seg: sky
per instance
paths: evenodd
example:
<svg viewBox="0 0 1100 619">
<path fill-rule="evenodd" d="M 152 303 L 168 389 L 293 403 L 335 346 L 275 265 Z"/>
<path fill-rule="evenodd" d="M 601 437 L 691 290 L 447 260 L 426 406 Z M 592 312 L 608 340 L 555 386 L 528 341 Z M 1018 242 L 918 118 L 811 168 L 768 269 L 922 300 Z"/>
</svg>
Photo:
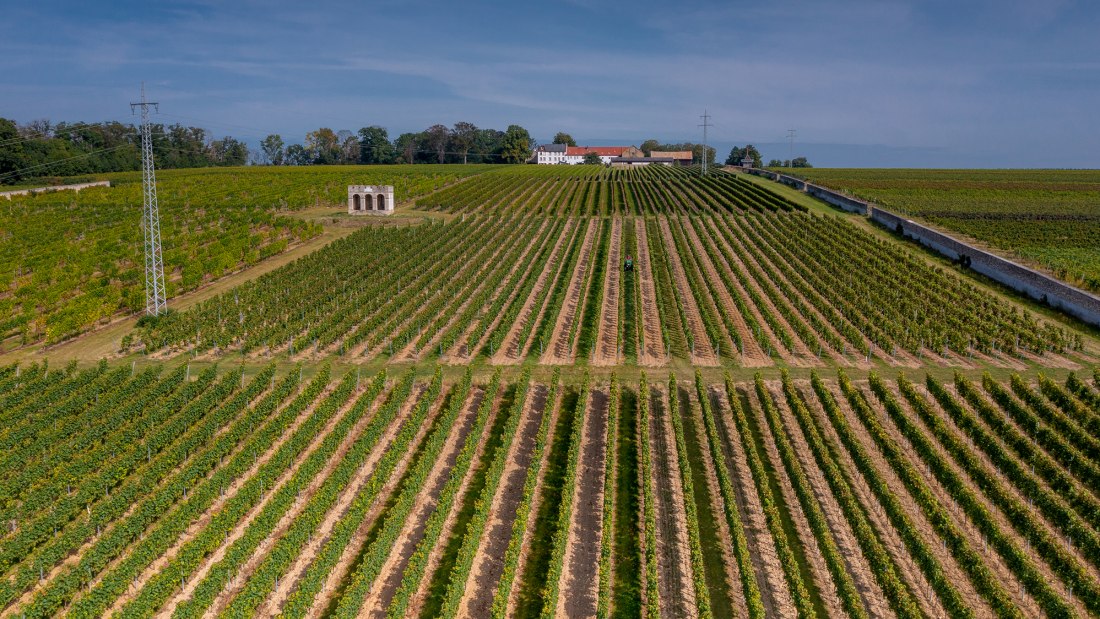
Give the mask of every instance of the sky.
<svg viewBox="0 0 1100 619">
<path fill-rule="evenodd" d="M 225 1 L 18 1 L 6 4 L 0 24 L 0 117 L 25 121 L 131 121 L 129 102 L 136 100 L 143 80 L 150 100 L 160 102 L 159 122 L 195 125 L 254 144 L 266 134 L 279 133 L 287 143 L 301 142 L 307 132 L 323 126 L 354 131 L 366 125 L 384 125 L 391 135 L 462 121 L 493 129 L 522 124 L 539 143 L 564 130 L 583 145 L 638 144 L 649 137 L 668 142 L 702 141 L 701 114 L 709 113 L 708 139 L 723 160 L 731 146 L 754 143 L 766 159 L 805 155 L 818 167 L 1025 167 L 1100 168 L 1100 3 L 1088 0 L 865 0 L 740 2 L 454 1 L 435 2 Z"/>
</svg>

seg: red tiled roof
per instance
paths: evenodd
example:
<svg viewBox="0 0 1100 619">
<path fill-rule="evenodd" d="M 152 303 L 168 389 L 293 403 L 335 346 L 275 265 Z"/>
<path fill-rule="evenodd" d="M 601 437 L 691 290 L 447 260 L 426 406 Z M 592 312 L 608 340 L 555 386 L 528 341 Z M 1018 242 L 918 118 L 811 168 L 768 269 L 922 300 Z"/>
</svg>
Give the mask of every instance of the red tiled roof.
<svg viewBox="0 0 1100 619">
<path fill-rule="evenodd" d="M 620 157 L 628 147 L 624 146 L 612 146 L 608 147 L 568 147 L 565 155 L 582 156 L 590 152 L 594 152 L 601 156 Z"/>
</svg>

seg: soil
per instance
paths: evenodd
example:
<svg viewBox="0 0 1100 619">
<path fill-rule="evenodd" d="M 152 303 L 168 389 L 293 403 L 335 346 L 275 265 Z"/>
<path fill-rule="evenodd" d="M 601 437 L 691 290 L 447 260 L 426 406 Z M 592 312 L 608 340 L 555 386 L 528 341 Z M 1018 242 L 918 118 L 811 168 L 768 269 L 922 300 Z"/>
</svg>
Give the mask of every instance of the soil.
<svg viewBox="0 0 1100 619">
<path fill-rule="evenodd" d="M 907 548 L 863 478 L 856 470 L 846 451 L 840 447 L 838 465 L 847 470 L 851 482 L 850 486 L 864 513 L 874 528 L 881 542 L 893 559 L 901 577 L 911 589 L 917 602 L 926 615 L 934 617 L 943 617 L 948 616 L 938 598 L 917 564 L 913 560 Z M 822 438 L 837 446 L 842 445 L 829 424 L 821 405 L 808 380 L 795 380 L 795 386 L 800 392 L 811 414 L 822 424 Z M 979 612 L 978 616 L 989 616 L 986 608 L 984 615 Z M 965 582 L 965 575 L 959 575 Z"/>
<path fill-rule="evenodd" d="M 796 546 L 800 545 L 824 606 L 828 611 L 829 616 L 843 616 L 845 613 L 837 592 L 836 584 L 829 571 L 817 540 L 810 526 L 779 454 L 777 447 L 762 409 L 762 404 L 757 400 L 758 394 L 754 393 L 752 411 L 745 411 L 755 417 L 755 422 L 760 429 L 763 442 L 763 452 L 762 457 L 768 460 L 778 482 L 780 495 L 792 522 L 798 538 L 789 540 L 794 550 L 798 552 Z"/>
<path fill-rule="evenodd" d="M 718 292 L 717 302 L 721 302 L 736 327 L 744 348 L 741 354 L 741 364 L 746 367 L 758 367 L 769 366 L 773 364 L 771 358 L 766 355 L 744 321 L 730 293 L 725 287 L 721 280 L 718 272 L 709 255 L 704 251 L 700 251 L 696 254 L 703 269 L 703 275 L 709 279 L 714 285 L 714 289 Z M 685 224 L 689 241 L 699 247 L 704 246 L 693 225 Z"/>
<path fill-rule="evenodd" d="M 722 446 L 737 497 L 737 507 L 742 519 L 753 565 L 760 587 L 762 600 L 768 617 L 796 618 L 797 612 L 778 555 L 776 547 L 767 525 L 743 447 L 735 425 L 731 421 L 732 415 L 724 389 L 720 386 L 711 388 L 710 395 L 713 409 L 723 442 Z"/>
<path fill-rule="evenodd" d="M 489 615 L 502 571 L 504 556 L 510 543 L 517 510 L 522 498 L 527 471 L 530 466 L 538 430 L 547 407 L 548 387 L 540 385 L 534 385 L 519 428 L 519 434 L 513 444 L 502 474 L 502 481 L 491 508 L 486 531 L 472 565 L 458 613 L 459 617 L 484 617 Z"/>
<path fill-rule="evenodd" d="M 744 269 L 737 263 L 730 264 L 725 256 L 719 251 L 720 262 L 716 267 L 722 269 L 728 274 L 730 282 L 735 286 L 736 291 L 730 291 L 731 295 L 735 293 L 742 298 L 752 313 L 761 331 L 760 335 L 753 334 L 753 339 L 763 348 L 768 341 L 772 342 L 778 347 L 771 352 L 787 362 L 792 362 L 793 358 L 791 353 L 785 349 L 780 341 L 773 332 L 770 326 L 765 320 L 749 295 L 742 286 L 735 273 Z M 718 227 L 718 221 L 708 218 L 704 218 L 705 223 L 710 226 L 712 230 L 718 238 L 717 243 L 736 259 L 736 256 L 730 247 L 727 241 L 722 235 Z"/>
<path fill-rule="evenodd" d="M 733 545 L 729 524 L 724 516 L 725 510 L 725 502 L 722 496 L 713 459 L 710 456 L 709 443 L 700 406 L 694 406 L 693 425 L 696 431 L 696 441 L 700 446 L 702 453 L 703 474 L 706 480 L 706 492 L 710 501 L 718 536 L 717 543 L 722 556 L 726 586 L 732 597 L 733 606 L 738 617 L 748 617 L 748 610 L 741 583 L 741 573 L 732 549 Z M 695 488 L 696 492 L 703 492 L 704 488 Z M 703 540 L 703 545 L 707 544 L 710 540 Z"/>
<path fill-rule="evenodd" d="M 517 318 L 502 341 L 501 348 L 492 355 L 491 363 L 498 364 L 517 363 L 522 357 L 526 349 L 525 342 L 518 342 L 519 334 L 524 325 L 530 323 L 536 325 L 544 310 L 542 306 L 535 308 L 535 303 L 542 291 L 553 282 L 557 273 L 563 268 L 562 261 L 563 255 L 572 242 L 579 228 L 579 221 L 571 218 L 555 242 L 555 246 L 545 265 L 519 313 Z"/>
<path fill-rule="evenodd" d="M 872 569 L 867 562 L 856 538 L 814 457 L 789 407 L 779 381 L 769 381 L 767 386 L 786 429 L 785 433 L 792 444 L 804 473 L 808 479 L 817 501 L 825 516 L 846 568 L 870 616 L 875 617 L 893 617 L 894 613 L 874 577 Z"/>
<path fill-rule="evenodd" d="M 221 592 L 210 607 L 210 613 L 220 614 L 232 599 L 243 587 L 274 545 L 291 526 L 308 502 L 344 457 L 369 422 L 364 416 L 317 475 L 310 482 L 292 506 L 281 518 L 267 538 L 260 544 L 246 562 L 241 565 L 233 582 Z M 416 386 L 378 442 L 370 457 L 374 461 L 380 452 L 388 445 L 404 420 L 410 413 L 426 388 L 426 384 Z M 244 533 L 247 524 L 243 522 L 231 533 L 227 544 Z M 191 579 L 196 585 L 200 580 Z"/>
<path fill-rule="evenodd" d="M 176 557 L 180 550 L 205 528 L 210 521 L 223 507 L 226 503 L 234 498 L 238 492 L 297 430 L 303 422 L 313 415 L 317 405 L 324 401 L 335 387 L 335 383 L 330 383 L 309 406 L 305 407 L 301 412 L 255 461 L 253 465 L 228 485 L 220 496 L 216 498 L 202 515 L 191 523 L 186 530 L 167 551 L 146 567 L 134 581 L 134 585 L 116 600 L 107 612 L 108 615 L 114 614 L 137 595 L 147 582 Z M 342 409 L 340 416 L 354 405 L 354 398 Z"/>
<path fill-rule="evenodd" d="M 586 275 L 592 267 L 596 239 L 599 226 L 598 222 L 593 222 L 588 228 L 581 249 L 581 253 L 569 284 L 568 293 L 558 314 L 548 347 L 540 358 L 540 363 L 550 365 L 563 365 L 573 363 L 574 343 L 570 337 L 570 332 L 575 321 L 581 320 L 582 306 L 585 296 Z"/>
<path fill-rule="evenodd" d="M 560 409 L 561 394 L 556 402 L 546 402 L 546 410 L 550 412 L 551 416 L 545 441 L 545 446 L 539 466 L 539 474 L 532 494 L 527 525 L 521 536 L 520 552 L 513 582 L 508 594 L 508 602 L 506 606 L 506 617 L 514 617 L 517 601 L 517 596 L 520 589 L 519 584 L 524 580 L 524 569 L 528 562 L 529 554 L 527 550 L 530 546 L 529 542 L 533 533 L 535 521 L 534 515 L 537 514 L 541 503 L 545 468 L 550 454 L 550 447 L 553 443 Z"/>
<path fill-rule="evenodd" d="M 569 529 L 559 597 L 557 601 L 557 616 L 574 617 L 591 617 L 596 614 L 599 591 L 599 564 L 602 534 L 605 467 L 609 393 L 604 389 L 592 389 L 581 442 L 572 517 Z"/>
<path fill-rule="evenodd" d="M 619 361 L 619 330 L 620 284 L 622 261 L 620 257 L 622 242 L 622 218 L 614 217 L 611 221 L 612 226 L 603 294 L 603 302 L 597 340 L 593 358 L 593 365 L 616 365 Z"/>
<path fill-rule="evenodd" d="M 428 518 L 436 508 L 438 499 L 449 477 L 463 446 L 468 439 L 484 394 L 483 390 L 476 388 L 471 391 L 455 424 L 455 430 L 449 434 L 444 447 L 419 494 L 415 504 L 373 586 L 369 595 L 360 611 L 360 615 L 383 616 L 398 588 L 412 554 L 423 538 Z M 354 541 L 346 550 L 325 584 L 324 592 L 335 591 L 344 579 L 361 548 L 374 519 L 369 519 L 358 528 Z M 314 605 L 309 616 L 318 618 L 329 601 L 325 599 Z"/>
<path fill-rule="evenodd" d="M 557 243 L 557 238 L 551 236 L 551 224 L 547 222 L 539 232 L 542 236 L 541 240 L 529 250 L 523 258 L 517 262 L 505 277 L 505 282 L 516 270 L 522 266 L 523 270 L 515 288 L 506 292 L 504 308 L 508 307 L 522 288 L 524 282 L 529 278 L 534 276 L 533 271 L 536 265 L 536 258 L 547 243 Z M 441 361 L 445 363 L 460 364 L 468 363 L 473 357 L 468 341 L 471 333 L 478 323 L 476 319 L 471 321 L 465 330 L 457 337 L 454 345 L 448 350 L 444 351 Z M 478 351 L 483 341 L 488 338 L 503 316 L 493 316 L 490 321 L 482 336 L 481 341 L 475 343 L 473 350 Z M 495 295 L 487 302 L 493 304 L 499 296 Z M 489 309 L 488 305 L 480 310 L 482 315 Z"/>
<path fill-rule="evenodd" d="M 695 617 L 695 593 L 686 524 L 685 500 L 681 483 L 674 436 L 663 391 L 653 387 L 651 401 L 650 431 L 654 486 L 651 490 L 656 499 L 658 584 L 662 617 Z"/>
<path fill-rule="evenodd" d="M 864 427 L 850 407 L 838 385 L 830 382 L 827 386 L 843 412 L 854 435 L 864 447 L 879 474 L 885 481 L 904 508 L 914 526 L 927 545 L 933 549 L 939 548 L 941 552 L 936 557 L 952 585 L 958 590 L 962 598 L 978 617 L 991 617 L 993 614 L 985 599 L 975 591 L 969 577 L 950 552 L 944 551 L 941 540 L 919 506 L 911 496 L 892 468 L 885 460 Z M 846 467 L 855 467 L 845 452 Z M 831 426 L 828 433 L 833 434 Z"/>
<path fill-rule="evenodd" d="M 327 512 L 323 521 L 315 527 L 317 532 L 301 551 L 291 566 L 279 580 L 279 585 L 256 611 L 262 615 L 278 614 L 290 594 L 297 588 L 297 584 L 331 537 L 333 530 L 344 517 L 354 501 L 368 481 L 373 478 L 379 461 L 390 448 L 388 444 L 384 448 L 372 453 L 351 479 L 331 508 Z M 429 406 L 428 413 L 373 502 L 359 528 L 371 526 L 380 516 L 387 501 L 394 491 L 398 482 L 411 463 L 412 456 L 429 431 L 436 417 L 441 414 L 445 390 L 441 390 L 439 396 Z"/>
<path fill-rule="evenodd" d="M 444 523 L 437 543 L 433 546 L 424 572 L 416 592 L 411 595 L 406 611 L 406 617 L 416 617 L 420 615 L 424 604 L 427 600 L 429 586 L 439 565 L 442 553 L 446 545 L 445 541 L 455 534 L 454 529 L 455 523 L 463 498 L 467 491 L 475 470 L 483 457 L 486 444 L 497 415 L 501 413 L 500 408 L 501 393 L 498 393 L 484 427 L 483 434 L 478 438 L 477 449 L 468 469 L 462 480 L 454 501 Z"/>
<path fill-rule="evenodd" d="M 931 435 L 923 421 L 914 412 L 908 402 L 900 393 L 894 382 L 887 383 L 895 398 L 901 405 L 913 423 L 921 428 L 926 437 L 935 442 L 936 449 L 942 458 L 951 462 L 951 468 L 964 482 L 997 524 L 1000 531 L 1010 538 L 1016 547 L 1029 557 L 1032 565 L 1043 576 L 1045 581 L 1061 593 L 1066 600 L 1070 602 L 1081 616 L 1086 616 L 1088 612 L 1079 599 L 1066 595 L 1065 583 L 1041 557 L 1038 553 L 1006 518 L 1001 510 L 991 503 L 975 485 L 972 479 L 962 472 L 936 439 Z M 960 507 L 955 514 L 959 524 L 972 524 Z M 983 478 L 996 479 L 995 469 L 986 463 Z M 918 385 L 918 390 L 931 403 L 936 401 Z M 1041 514 L 1032 509 L 1032 515 L 1038 522 L 1044 522 Z M 1057 531 L 1047 528 L 1047 532 L 1055 539 L 1059 537 Z M 1011 489 L 1012 485 L 1001 479 L 1002 486 Z M 902 444 L 900 433 L 895 433 L 895 440 Z M 1086 568 L 1095 579 L 1095 569 Z M 938 406 L 934 405 L 941 416 L 945 416 Z M 975 530 L 975 535 L 979 535 L 980 542 L 980 533 Z M 912 457 L 917 457 L 914 451 Z M 980 545 L 974 547 L 982 549 Z M 956 430 L 955 435 L 960 436 Z"/>
<path fill-rule="evenodd" d="M 661 333 L 660 317 L 657 306 L 656 293 L 648 247 L 644 217 L 638 217 L 634 219 L 636 231 L 638 254 L 635 266 L 637 275 L 640 297 L 640 312 L 643 330 L 643 345 L 639 346 L 638 365 L 650 367 L 666 365 L 667 357 Z"/>
<path fill-rule="evenodd" d="M 690 359 L 693 365 L 711 366 L 718 365 L 718 359 L 710 341 L 702 320 L 701 313 L 688 281 L 685 269 L 673 240 L 672 234 L 667 217 L 659 217 L 658 221 L 666 251 L 669 258 L 669 265 L 673 280 L 682 301 L 687 321 L 686 327 L 690 329 L 695 344 Z"/>
<path fill-rule="evenodd" d="M 729 244 L 729 240 L 723 238 L 722 242 L 730 248 L 730 255 L 734 262 L 730 266 L 739 270 L 745 274 L 751 285 L 759 295 L 776 320 L 792 337 L 792 347 L 791 356 L 787 359 L 792 365 L 803 366 L 819 365 L 816 355 L 810 351 L 809 345 L 802 340 L 776 306 L 774 301 L 765 293 L 760 281 L 753 277 L 745 264 Z M 759 320 L 762 328 L 768 326 L 761 316 Z M 746 247 L 746 253 L 751 254 Z M 734 218 L 729 219 L 735 222 Z"/>
</svg>

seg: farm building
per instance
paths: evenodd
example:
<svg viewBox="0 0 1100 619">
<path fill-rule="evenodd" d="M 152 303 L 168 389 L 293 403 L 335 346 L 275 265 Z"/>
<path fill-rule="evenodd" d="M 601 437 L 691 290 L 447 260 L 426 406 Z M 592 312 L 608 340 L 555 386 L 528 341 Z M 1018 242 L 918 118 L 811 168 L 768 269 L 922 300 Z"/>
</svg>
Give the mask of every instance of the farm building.
<svg viewBox="0 0 1100 619">
<path fill-rule="evenodd" d="M 673 159 L 676 165 L 690 165 L 693 160 L 693 155 L 692 151 L 651 151 L 648 156 L 652 158 L 668 158 Z"/>
<path fill-rule="evenodd" d="M 572 147 L 561 144 L 549 144 L 537 147 L 534 156 L 534 162 L 538 164 L 567 164 L 574 165 L 583 163 L 585 155 L 593 152 L 600 156 L 602 163 L 606 165 L 611 163 L 612 158 L 636 158 L 643 157 L 644 153 L 634 146 L 590 146 Z"/>
<path fill-rule="evenodd" d="M 394 187 L 390 185 L 349 185 L 348 190 L 348 215 L 370 214 L 377 215 L 393 215 L 395 205 L 394 198 Z"/>
</svg>

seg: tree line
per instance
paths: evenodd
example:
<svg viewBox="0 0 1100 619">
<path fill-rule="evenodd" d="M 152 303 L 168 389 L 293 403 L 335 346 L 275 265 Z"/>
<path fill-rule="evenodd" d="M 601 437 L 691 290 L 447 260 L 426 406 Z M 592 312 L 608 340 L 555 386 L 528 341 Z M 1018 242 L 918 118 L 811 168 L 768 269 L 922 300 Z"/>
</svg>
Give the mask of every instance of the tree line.
<svg viewBox="0 0 1100 619">
<path fill-rule="evenodd" d="M 376 125 L 363 127 L 356 133 L 346 129 L 336 131 L 325 126 L 307 134 L 303 143 L 286 144 L 280 134 L 270 134 L 261 141 L 258 163 L 268 165 L 386 164 L 415 163 L 523 163 L 530 158 L 534 144 L 528 131 L 519 125 L 511 125 L 504 131 L 480 128 L 470 122 L 458 122 L 451 127 L 435 124 L 420 132 L 403 133 L 391 142 L 387 128 Z"/>
<path fill-rule="evenodd" d="M 53 123 L 48 120 L 37 120 L 21 125 L 12 120 L 0 118 L 0 184 L 13 184 L 36 178 L 74 176 L 141 169 L 140 129 L 136 126 L 117 122 L 99 123 Z M 249 150 L 243 142 L 230 136 L 216 138 L 203 128 L 185 126 L 177 123 L 173 125 L 151 124 L 154 160 L 158 169 L 244 165 L 249 160 Z"/>
<path fill-rule="evenodd" d="M 725 162 L 725 165 L 740 166 L 743 158 L 751 157 L 753 161 L 753 167 L 758 168 L 762 167 L 762 157 L 756 146 L 749 144 L 743 148 L 734 146 Z M 806 157 L 794 157 L 796 158 L 786 160 L 774 159 L 770 159 L 766 167 L 773 168 L 778 168 L 782 167 L 791 168 L 808 168 L 812 167 Z"/>
</svg>

